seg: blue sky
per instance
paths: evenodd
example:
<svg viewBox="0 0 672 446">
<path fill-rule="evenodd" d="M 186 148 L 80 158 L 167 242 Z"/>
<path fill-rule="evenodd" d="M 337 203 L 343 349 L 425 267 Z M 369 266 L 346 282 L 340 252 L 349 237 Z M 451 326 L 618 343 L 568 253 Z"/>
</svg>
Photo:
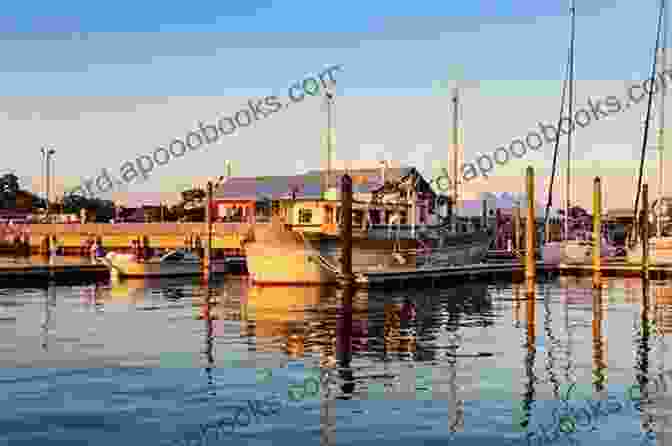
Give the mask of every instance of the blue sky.
<svg viewBox="0 0 672 446">
<path fill-rule="evenodd" d="M 124 162 L 185 134 L 197 120 L 213 120 L 217 114 L 234 114 L 250 98 L 272 95 L 284 97 L 289 84 L 333 64 L 342 64 L 345 70 L 337 75 L 336 157 L 340 159 L 374 159 L 384 156 L 415 164 L 428 176 L 433 176 L 434 161 L 446 158 L 451 116 L 446 91 L 455 84 L 464 88 L 463 123 L 466 160 L 498 147 L 542 121 L 556 119 L 569 32 L 568 1 L 384 2 L 380 1 L 319 3 L 298 1 L 194 2 L 132 2 L 123 0 L 112 3 L 68 2 L 9 2 L 0 13 L 0 88 L 5 99 L 0 107 L 0 124 L 12 155 L 10 167 L 39 190 L 39 146 L 52 143 L 57 149 L 58 189 L 76 186 L 79 177 L 95 176 L 102 167 L 114 172 Z M 128 186 L 128 193 L 174 192 L 192 177 L 222 175 L 225 159 L 233 159 L 240 175 L 294 174 L 321 163 L 320 141 L 325 120 L 317 98 L 241 130 L 218 148 L 191 154 L 155 170 L 147 183 Z M 625 81 L 645 79 L 650 68 L 656 20 L 656 1 L 577 0 L 577 103 L 584 103 L 588 95 L 621 95 Z M 630 169 L 641 141 L 640 125 L 641 109 L 593 126 L 576 139 L 578 161 L 583 161 L 586 178 L 594 174 L 632 177 Z M 517 190 L 520 179 L 508 187 L 504 178 L 517 178 L 526 161 L 498 170 L 492 191 Z M 550 164 L 551 152 L 529 157 L 540 168 Z M 603 162 L 603 170 L 594 173 L 594 162 Z"/>
</svg>

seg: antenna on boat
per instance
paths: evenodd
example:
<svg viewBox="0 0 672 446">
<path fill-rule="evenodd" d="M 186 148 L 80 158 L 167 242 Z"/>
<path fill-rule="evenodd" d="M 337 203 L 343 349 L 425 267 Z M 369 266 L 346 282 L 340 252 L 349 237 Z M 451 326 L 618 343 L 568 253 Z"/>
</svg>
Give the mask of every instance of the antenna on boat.
<svg viewBox="0 0 672 446">
<path fill-rule="evenodd" d="M 325 101 L 327 112 L 327 135 L 326 139 L 327 149 L 327 155 L 326 178 L 323 184 L 323 199 L 326 198 L 325 194 L 329 192 L 332 167 L 332 108 L 334 104 L 335 94 L 334 88 L 335 84 L 335 80 L 328 86 L 325 85 Z"/>
</svg>

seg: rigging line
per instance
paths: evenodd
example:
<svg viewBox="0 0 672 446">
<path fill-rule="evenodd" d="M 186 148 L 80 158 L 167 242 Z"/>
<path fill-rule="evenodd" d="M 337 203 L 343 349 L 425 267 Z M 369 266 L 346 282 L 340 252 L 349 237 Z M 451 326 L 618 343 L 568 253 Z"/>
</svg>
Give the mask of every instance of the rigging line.
<svg viewBox="0 0 672 446">
<path fill-rule="evenodd" d="M 572 141 L 574 126 L 573 119 L 573 107 L 575 99 L 574 83 L 575 79 L 574 57 L 575 49 L 575 5 L 574 0 L 572 0 L 570 8 L 571 16 L 570 48 L 569 81 L 569 101 L 568 108 L 570 125 L 569 125 L 567 149 L 567 164 L 566 207 L 566 211 L 565 220 L 566 224 L 565 239 L 569 236 L 568 224 L 569 220 L 569 211 L 571 204 L 571 161 Z M 558 127 L 558 132 L 561 130 Z"/>
<path fill-rule="evenodd" d="M 657 33 L 652 69 L 650 80 L 652 88 L 649 92 L 646 119 L 644 131 L 642 147 L 640 159 L 639 174 L 634 211 L 633 221 L 636 225 L 638 210 L 640 196 L 646 151 L 646 146 L 648 138 L 649 125 L 651 116 L 651 110 L 653 95 L 657 61 L 657 58 L 659 50 L 661 33 L 661 26 L 665 4 L 665 0 L 661 0 L 660 9 L 658 20 Z M 645 222 L 648 222 L 648 208 L 645 212 Z"/>
<path fill-rule="evenodd" d="M 548 223 L 548 219 L 550 208 L 552 205 L 552 196 L 555 174 L 556 174 L 557 160 L 559 151 L 560 139 L 560 128 L 562 121 L 562 115 L 565 108 L 565 101 L 569 68 L 569 55 L 568 53 L 567 71 L 563 83 L 561 105 L 557 128 L 557 137 L 555 143 L 554 154 L 552 168 L 552 173 L 548 196 L 544 221 L 544 230 Z"/>
</svg>

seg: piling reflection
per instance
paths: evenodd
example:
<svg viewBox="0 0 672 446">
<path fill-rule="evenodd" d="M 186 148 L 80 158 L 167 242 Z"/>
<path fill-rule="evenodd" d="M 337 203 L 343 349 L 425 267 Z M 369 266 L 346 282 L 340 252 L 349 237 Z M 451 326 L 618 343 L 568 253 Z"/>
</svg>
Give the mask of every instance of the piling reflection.
<svg viewBox="0 0 672 446">
<path fill-rule="evenodd" d="M 605 347 L 606 341 L 603 332 L 604 307 L 603 302 L 603 288 L 599 284 L 599 279 L 596 280 L 598 286 L 592 288 L 593 298 L 592 337 L 593 353 L 593 383 L 595 391 L 598 395 L 602 395 L 606 391 L 607 365 L 605 358 Z"/>
<path fill-rule="evenodd" d="M 524 431 L 528 430 L 532 416 L 533 405 L 535 401 L 536 393 L 535 384 L 537 379 L 535 375 L 536 343 L 536 293 L 534 288 L 530 288 L 528 283 L 527 285 L 525 306 L 527 323 L 525 327 L 526 341 L 523 345 L 525 350 L 524 361 L 524 367 L 526 379 L 524 391 L 522 395 L 521 408 L 520 428 Z"/>
<path fill-rule="evenodd" d="M 56 297 L 56 289 L 55 282 L 50 281 L 47 288 L 44 289 L 44 309 L 43 318 L 41 326 L 41 347 L 46 352 L 48 351 L 49 337 L 50 331 L 54 322 L 54 314 L 57 300 Z"/>
</svg>

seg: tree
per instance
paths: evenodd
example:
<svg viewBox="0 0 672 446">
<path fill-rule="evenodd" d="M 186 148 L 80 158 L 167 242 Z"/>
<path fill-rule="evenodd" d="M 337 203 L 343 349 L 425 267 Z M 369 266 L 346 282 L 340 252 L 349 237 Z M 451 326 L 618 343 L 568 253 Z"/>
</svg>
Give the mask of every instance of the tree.
<svg viewBox="0 0 672 446">
<path fill-rule="evenodd" d="M 11 194 L 15 195 L 16 193 L 20 191 L 19 178 L 11 172 L 0 177 L 0 193 L 5 194 Z"/>
</svg>

